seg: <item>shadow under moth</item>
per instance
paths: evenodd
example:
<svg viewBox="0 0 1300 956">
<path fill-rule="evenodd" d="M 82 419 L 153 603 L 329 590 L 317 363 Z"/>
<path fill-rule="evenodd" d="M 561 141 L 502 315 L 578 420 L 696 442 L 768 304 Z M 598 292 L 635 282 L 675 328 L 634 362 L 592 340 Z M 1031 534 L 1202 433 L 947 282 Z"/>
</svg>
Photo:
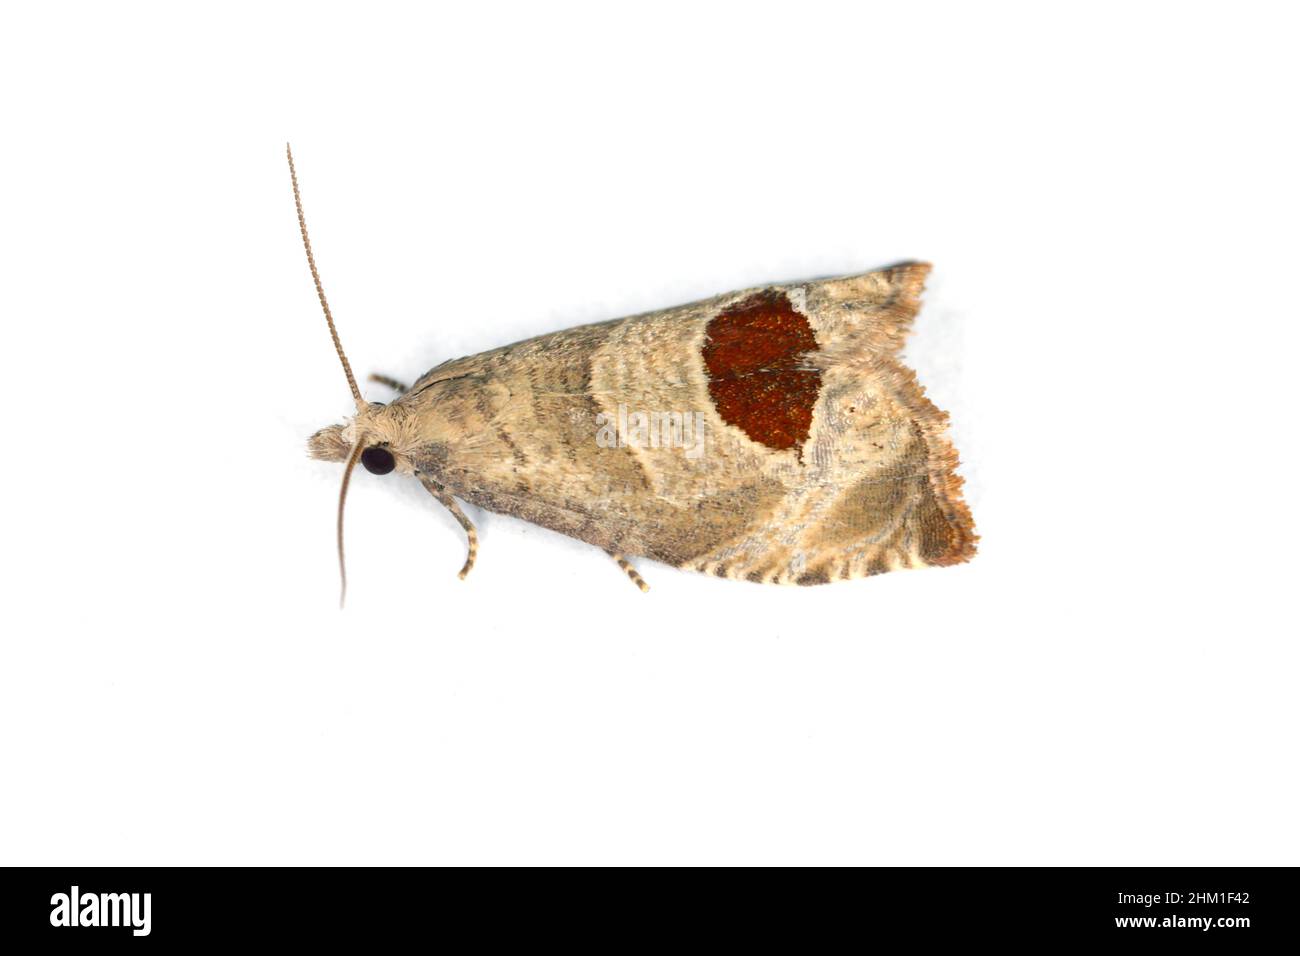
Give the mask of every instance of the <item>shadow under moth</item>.
<svg viewBox="0 0 1300 956">
<path fill-rule="evenodd" d="M 957 564 L 973 557 L 977 536 L 961 494 L 956 452 L 945 436 L 946 417 L 898 359 L 930 266 L 913 262 L 872 273 L 747 289 L 679 307 L 560 331 L 438 365 L 409 386 L 383 376 L 370 377 L 400 393 L 389 404 L 364 401 L 340 342 L 312 253 L 291 151 L 287 152 L 300 230 L 319 300 L 356 405 L 355 417 L 312 434 L 308 447 L 313 458 L 345 463 L 338 504 L 338 554 L 344 594 L 343 514 L 350 477 L 358 461 L 373 474 L 412 474 L 459 521 L 469 541 L 462 579 L 475 564 L 478 535 L 456 498 L 489 511 L 512 515 L 594 545 L 607 552 L 643 591 L 647 585 L 626 558 L 638 555 L 681 568 L 752 582 L 809 585 L 851 579 L 898 569 Z"/>
</svg>

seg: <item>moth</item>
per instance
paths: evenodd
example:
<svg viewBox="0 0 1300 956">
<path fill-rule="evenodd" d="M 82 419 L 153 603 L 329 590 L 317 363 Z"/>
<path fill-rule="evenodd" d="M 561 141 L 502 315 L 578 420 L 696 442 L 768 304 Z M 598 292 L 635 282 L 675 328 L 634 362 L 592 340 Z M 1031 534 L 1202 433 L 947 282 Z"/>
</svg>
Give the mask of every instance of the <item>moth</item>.
<svg viewBox="0 0 1300 956">
<path fill-rule="evenodd" d="M 478 551 L 477 531 L 456 500 L 523 519 L 591 544 L 608 553 L 640 589 L 648 587 L 627 558 L 641 557 L 721 577 L 764 583 L 811 585 L 858 578 L 898 569 L 958 564 L 974 556 L 977 538 L 970 512 L 961 498 L 956 453 L 946 436 L 946 418 L 899 359 L 930 266 L 913 262 L 870 273 L 745 289 L 675 308 L 560 331 L 438 365 L 409 386 L 378 374 L 370 378 L 398 392 L 390 403 L 364 401 L 338 335 L 311 249 L 292 152 L 287 151 L 299 227 L 316 291 L 356 406 L 352 419 L 320 429 L 308 441 L 315 459 L 345 463 L 336 514 L 340 576 L 346 593 L 342 519 L 350 478 L 358 461 L 370 473 L 413 475 L 465 530 L 469 550 L 459 577 L 472 570 Z"/>
</svg>

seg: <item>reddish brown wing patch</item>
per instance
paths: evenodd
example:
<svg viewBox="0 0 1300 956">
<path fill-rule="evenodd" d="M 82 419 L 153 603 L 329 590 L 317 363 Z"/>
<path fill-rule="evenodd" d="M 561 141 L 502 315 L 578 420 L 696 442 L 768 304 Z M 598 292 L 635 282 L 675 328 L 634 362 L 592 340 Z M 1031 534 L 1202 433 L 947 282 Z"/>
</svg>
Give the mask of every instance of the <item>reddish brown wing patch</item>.
<svg viewBox="0 0 1300 956">
<path fill-rule="evenodd" d="M 754 295 L 723 311 L 708 324 L 702 355 L 709 377 L 709 391 L 716 408 L 724 421 L 741 429 L 751 439 L 775 450 L 800 448 L 808 438 L 814 405 L 820 392 L 821 372 L 801 367 L 801 356 L 819 348 L 807 318 L 795 310 L 784 292 L 772 290 Z"/>
</svg>

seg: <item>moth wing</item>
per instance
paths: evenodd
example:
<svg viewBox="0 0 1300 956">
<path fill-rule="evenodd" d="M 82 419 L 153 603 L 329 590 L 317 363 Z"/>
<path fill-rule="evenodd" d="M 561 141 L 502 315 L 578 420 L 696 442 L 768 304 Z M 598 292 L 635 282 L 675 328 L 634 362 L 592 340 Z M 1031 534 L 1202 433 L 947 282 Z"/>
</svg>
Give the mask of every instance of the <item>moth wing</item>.
<svg viewBox="0 0 1300 956">
<path fill-rule="evenodd" d="M 969 512 L 961 499 L 956 455 L 945 436 L 946 417 L 926 399 L 913 374 L 895 359 L 917 307 L 928 265 L 910 264 L 875 273 L 738 292 L 677 308 L 547 335 L 472 358 L 475 384 L 462 414 L 476 422 L 464 440 L 438 452 L 447 460 L 426 462 L 458 496 L 490 510 L 511 514 L 609 550 L 723 576 L 764 582 L 813 584 L 900 568 L 958 563 L 972 556 L 976 540 Z M 667 442 L 661 430 L 640 431 L 640 416 L 670 416 L 696 427 Z M 483 412 L 483 394 L 493 395 L 489 412 Z"/>
</svg>

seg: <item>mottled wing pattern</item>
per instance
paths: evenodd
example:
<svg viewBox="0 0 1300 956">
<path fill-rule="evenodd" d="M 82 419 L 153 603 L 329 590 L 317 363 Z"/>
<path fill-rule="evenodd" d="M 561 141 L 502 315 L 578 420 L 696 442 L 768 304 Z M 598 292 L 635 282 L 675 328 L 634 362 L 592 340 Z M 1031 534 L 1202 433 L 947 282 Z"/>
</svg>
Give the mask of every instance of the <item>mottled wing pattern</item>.
<svg viewBox="0 0 1300 956">
<path fill-rule="evenodd" d="M 917 307 L 928 265 L 910 264 L 876 273 L 743 291 L 682 307 L 544 336 L 434 369 L 403 400 L 418 403 L 421 395 L 468 419 L 467 438 L 454 447 L 430 445 L 419 466 L 460 497 L 490 510 L 512 514 L 618 553 L 645 556 L 705 573 L 760 582 L 815 584 L 902 568 L 959 563 L 973 556 L 976 539 L 970 514 L 961 498 L 956 453 L 945 437 L 946 419 L 896 357 Z M 703 423 L 702 440 L 684 443 L 681 435 L 622 428 L 638 414 Z M 599 441 L 603 423 L 607 440 L 614 422 L 620 441 Z"/>
</svg>

